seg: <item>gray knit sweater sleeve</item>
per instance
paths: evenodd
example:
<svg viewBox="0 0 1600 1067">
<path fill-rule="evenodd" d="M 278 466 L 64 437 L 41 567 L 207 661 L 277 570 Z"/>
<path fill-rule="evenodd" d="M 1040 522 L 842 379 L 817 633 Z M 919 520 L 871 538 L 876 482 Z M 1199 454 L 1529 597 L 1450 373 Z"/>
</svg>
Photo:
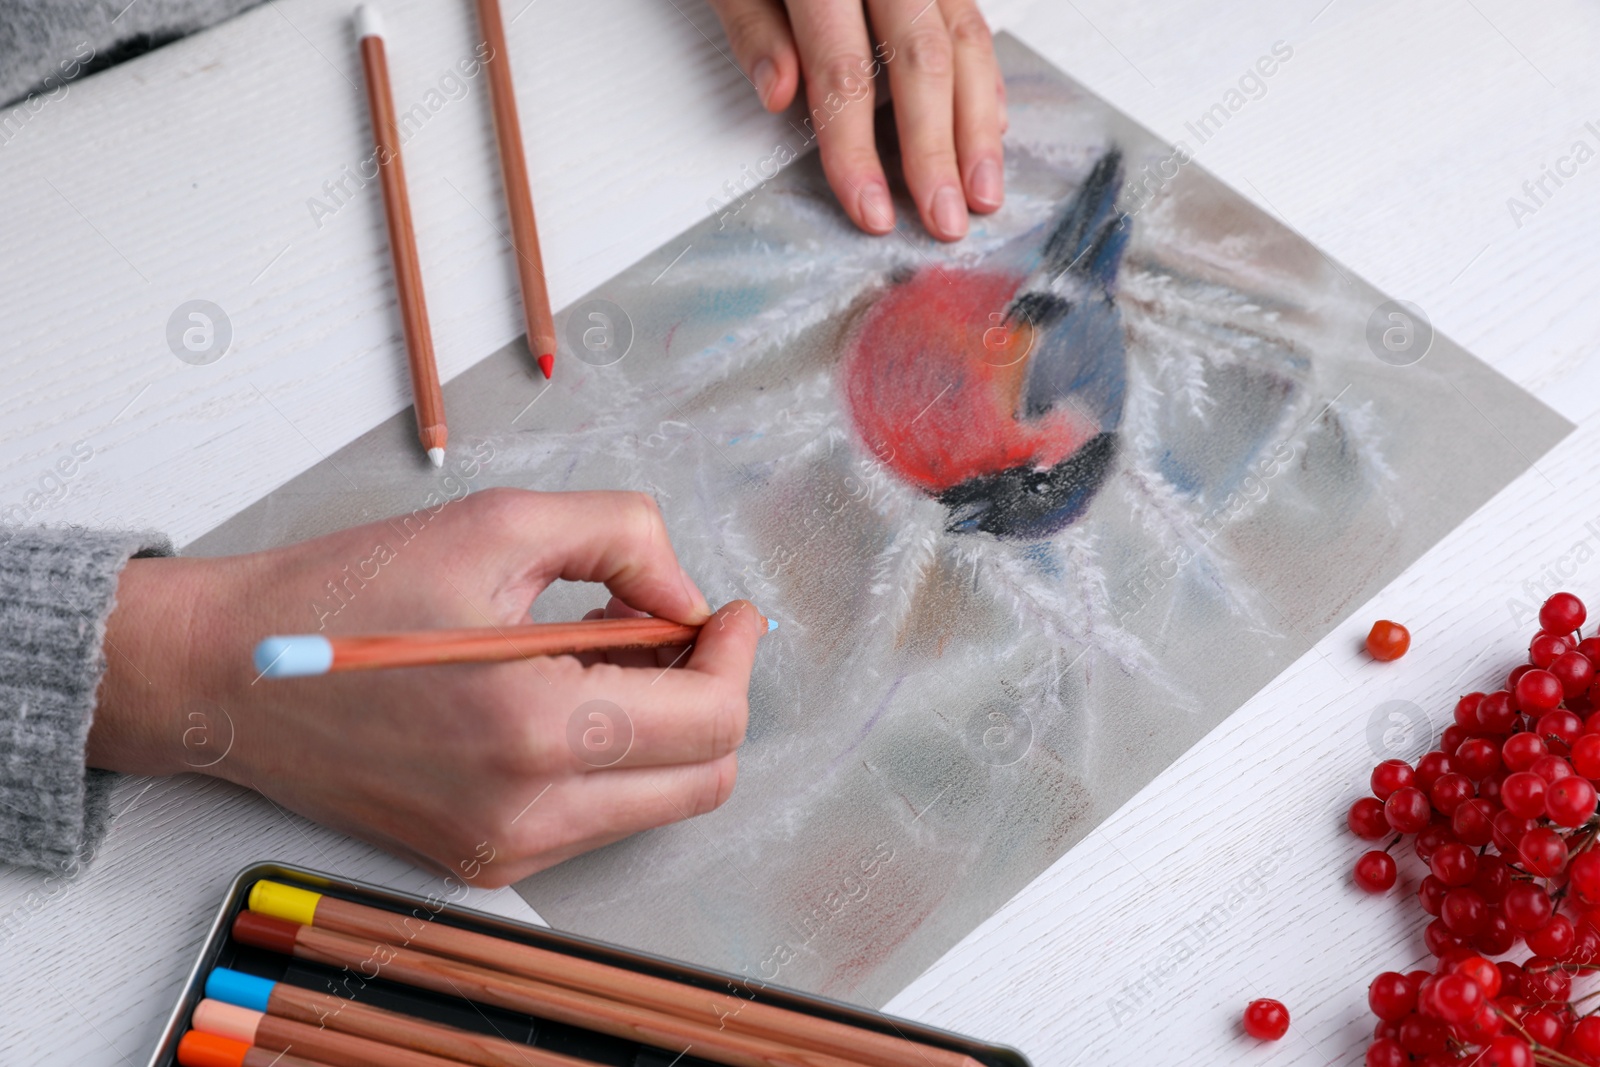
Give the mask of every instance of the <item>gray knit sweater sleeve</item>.
<svg viewBox="0 0 1600 1067">
<path fill-rule="evenodd" d="M 0 527 L 0 862 L 74 872 L 102 838 L 108 821 L 111 773 L 85 769 L 85 749 L 98 687 L 107 662 L 102 647 L 120 573 L 132 556 L 171 554 L 171 545 L 160 534 L 45 527 Z"/>
</svg>

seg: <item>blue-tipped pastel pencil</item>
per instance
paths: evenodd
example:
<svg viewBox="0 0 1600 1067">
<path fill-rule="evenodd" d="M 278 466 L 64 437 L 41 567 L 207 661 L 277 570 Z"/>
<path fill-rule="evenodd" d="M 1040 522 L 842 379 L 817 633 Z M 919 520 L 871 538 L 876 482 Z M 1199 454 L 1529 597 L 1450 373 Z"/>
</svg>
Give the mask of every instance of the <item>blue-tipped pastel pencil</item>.
<svg viewBox="0 0 1600 1067">
<path fill-rule="evenodd" d="M 688 644 L 696 639 L 701 627 L 648 617 L 518 625 L 512 627 L 411 632 L 355 636 L 285 635 L 267 637 L 256 646 L 254 660 L 257 671 L 266 678 L 304 677 L 339 671 L 379 669 L 459 663 L 483 663 L 589 652 Z M 768 619 L 767 632 L 777 629 L 777 621 Z"/>
</svg>

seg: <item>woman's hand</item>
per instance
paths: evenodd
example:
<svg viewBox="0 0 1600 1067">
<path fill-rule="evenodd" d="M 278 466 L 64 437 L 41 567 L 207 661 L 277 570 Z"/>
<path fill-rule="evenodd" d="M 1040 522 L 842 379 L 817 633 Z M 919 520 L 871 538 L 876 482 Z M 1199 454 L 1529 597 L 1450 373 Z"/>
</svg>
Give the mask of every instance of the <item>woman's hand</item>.
<svg viewBox="0 0 1600 1067">
<path fill-rule="evenodd" d="M 824 169 L 834 193 L 854 223 L 870 233 L 883 234 L 894 226 L 894 211 L 874 140 L 874 75 L 887 68 L 906 182 L 926 230 L 941 240 L 954 241 L 968 232 L 968 210 L 989 214 L 1003 201 L 1004 90 L 987 25 L 974 0 L 788 0 L 787 7 L 778 0 L 711 0 L 741 66 L 768 111 L 781 111 L 792 103 L 802 76 L 806 84 L 809 130 L 818 142 Z"/>
<path fill-rule="evenodd" d="M 268 552 L 232 558 L 134 559 L 123 573 L 107 636 L 108 667 L 89 740 L 89 765 L 145 775 L 201 771 L 255 789 L 281 805 L 431 868 L 447 870 L 479 886 L 499 886 L 637 831 L 708 812 L 729 798 L 746 724 L 748 680 L 765 621 L 748 601 L 733 602 L 714 615 L 677 561 L 658 510 L 649 497 L 627 493 L 538 493 L 490 489 L 441 506 Z M 257 679 L 250 657 L 257 640 L 274 633 L 346 633 L 520 625 L 535 597 L 555 578 L 604 582 L 615 595 L 610 614 L 635 611 L 705 627 L 693 648 L 609 657 L 553 657 L 507 663 L 344 673 L 290 680 Z"/>
</svg>

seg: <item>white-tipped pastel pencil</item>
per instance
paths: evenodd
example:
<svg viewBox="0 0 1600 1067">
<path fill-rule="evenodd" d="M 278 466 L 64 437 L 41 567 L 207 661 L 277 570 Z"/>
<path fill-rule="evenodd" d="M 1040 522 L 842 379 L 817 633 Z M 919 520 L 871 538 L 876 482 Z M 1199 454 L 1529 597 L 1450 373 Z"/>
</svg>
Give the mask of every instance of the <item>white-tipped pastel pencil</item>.
<svg viewBox="0 0 1600 1067">
<path fill-rule="evenodd" d="M 363 4 L 356 9 L 355 22 L 364 69 L 375 148 L 411 378 L 420 441 L 433 467 L 443 467 L 448 432 L 422 283 L 422 278 L 401 155 L 401 147 L 388 74 L 381 16 L 371 4 Z"/>
</svg>

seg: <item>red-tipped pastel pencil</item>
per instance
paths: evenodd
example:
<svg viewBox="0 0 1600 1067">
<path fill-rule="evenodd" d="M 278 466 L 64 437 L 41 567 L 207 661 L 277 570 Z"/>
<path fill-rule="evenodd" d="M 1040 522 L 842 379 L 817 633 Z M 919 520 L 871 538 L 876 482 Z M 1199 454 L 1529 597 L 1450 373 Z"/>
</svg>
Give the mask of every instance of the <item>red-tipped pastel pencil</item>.
<svg viewBox="0 0 1600 1067">
<path fill-rule="evenodd" d="M 498 0 L 477 0 L 480 26 L 490 53 L 484 61 L 488 76 L 500 163 L 527 329 L 527 343 L 546 379 L 552 376 L 557 343 L 541 254 L 501 11 Z"/>
<path fill-rule="evenodd" d="M 567 623 L 533 623 L 497 628 L 405 632 L 356 636 L 326 636 L 319 634 L 269 636 L 258 643 L 254 652 L 254 664 L 262 677 L 282 678 L 318 675 L 332 672 L 467 663 L 484 663 L 597 651 L 660 647 L 693 642 L 701 628 L 657 618 L 594 619 Z M 767 633 L 777 628 L 776 620 L 767 620 Z"/>
<path fill-rule="evenodd" d="M 389 81 L 381 18 L 372 6 L 364 4 L 357 9 L 356 24 L 366 81 L 367 93 L 401 315 L 407 348 L 419 437 L 426 454 L 435 467 L 443 467 L 448 432 L 423 289 L 421 271 L 401 156 L 400 140 Z"/>
</svg>

